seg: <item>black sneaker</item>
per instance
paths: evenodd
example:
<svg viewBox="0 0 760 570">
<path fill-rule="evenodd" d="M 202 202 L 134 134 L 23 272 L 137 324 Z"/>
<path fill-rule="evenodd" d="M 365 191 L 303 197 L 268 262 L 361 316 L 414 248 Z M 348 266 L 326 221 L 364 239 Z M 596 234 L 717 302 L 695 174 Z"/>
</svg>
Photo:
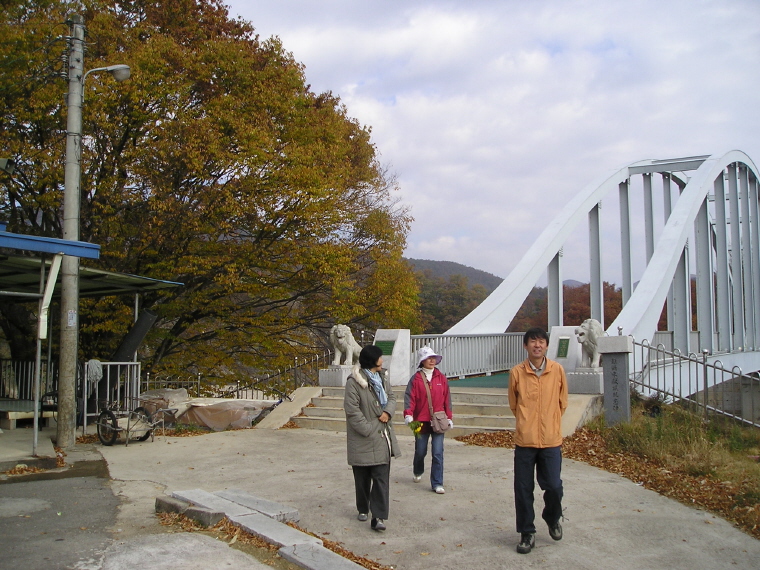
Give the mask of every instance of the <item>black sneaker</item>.
<svg viewBox="0 0 760 570">
<path fill-rule="evenodd" d="M 385 531 L 386 529 L 383 519 L 373 518 L 372 517 L 371 524 L 371 528 L 376 531 Z"/>
<path fill-rule="evenodd" d="M 561 524 L 560 524 L 559 520 L 553 525 L 549 525 L 549 534 L 553 540 L 557 541 L 561 540 L 563 536 L 563 532 Z"/>
<path fill-rule="evenodd" d="M 534 533 L 522 533 L 520 543 L 516 546 L 516 551 L 521 554 L 526 554 L 530 552 L 535 545 L 535 537 Z"/>
</svg>

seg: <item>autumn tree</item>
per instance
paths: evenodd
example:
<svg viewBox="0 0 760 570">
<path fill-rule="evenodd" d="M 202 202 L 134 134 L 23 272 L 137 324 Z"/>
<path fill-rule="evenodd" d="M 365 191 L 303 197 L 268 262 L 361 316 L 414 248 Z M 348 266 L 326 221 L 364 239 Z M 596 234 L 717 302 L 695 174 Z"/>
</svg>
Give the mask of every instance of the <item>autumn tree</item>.
<svg viewBox="0 0 760 570">
<path fill-rule="evenodd" d="M 543 287 L 534 287 L 529 294 L 507 328 L 507 332 L 523 332 L 532 327 L 540 327 L 546 330 L 548 321 L 547 288 Z"/>
<path fill-rule="evenodd" d="M 564 286 L 563 292 L 564 306 L 564 322 L 569 325 L 578 325 L 586 319 L 591 318 L 590 301 L 590 284 L 582 284 L 574 287 Z M 603 285 L 604 319 L 603 325 L 606 330 L 622 310 L 622 290 L 614 285 L 605 281 Z"/>
<path fill-rule="evenodd" d="M 442 334 L 457 323 L 474 309 L 488 296 L 488 292 L 483 285 L 477 284 L 471 287 L 467 278 L 458 274 L 452 275 L 447 278 L 435 276 L 428 269 L 417 273 L 420 285 L 420 316 L 422 323 L 422 331 L 428 334 Z"/>
<path fill-rule="evenodd" d="M 546 329 L 548 321 L 547 288 L 539 287 L 534 287 L 513 319 L 508 328 L 508 332 L 521 332 L 536 326 Z M 575 326 L 590 318 L 590 284 L 582 284 L 574 287 L 563 285 L 563 322 L 569 326 Z M 622 290 L 614 285 L 605 281 L 603 285 L 604 311 L 604 329 L 608 328 L 622 309 Z"/>
<path fill-rule="evenodd" d="M 102 245 L 99 268 L 182 282 L 185 287 L 143 295 L 141 305 L 160 316 L 140 354 L 146 368 L 173 373 L 195 370 L 227 375 L 279 365 L 322 344 L 332 323 L 359 324 L 366 328 L 417 326 L 417 282 L 402 257 L 411 217 L 398 202 L 394 177 L 381 165 L 368 128 L 351 119 L 337 95 L 311 92 L 303 68 L 276 38 L 261 40 L 250 23 L 231 19 L 220 0 L 119 1 L 89 0 L 82 3 L 88 34 L 85 70 L 123 62 L 132 68 L 132 79 L 117 86 L 106 77 L 89 76 L 85 88 L 81 198 L 81 239 Z M 64 80 L 56 78 L 65 46 L 64 6 L 45 0 L 2 6 L 3 108 L 0 126 L 6 152 L 21 159 L 16 175 L 0 182 L 2 208 L 12 231 L 60 237 L 66 109 L 63 105 Z M 82 303 L 81 356 L 107 358 L 132 322 L 132 298 L 112 297 Z"/>
</svg>

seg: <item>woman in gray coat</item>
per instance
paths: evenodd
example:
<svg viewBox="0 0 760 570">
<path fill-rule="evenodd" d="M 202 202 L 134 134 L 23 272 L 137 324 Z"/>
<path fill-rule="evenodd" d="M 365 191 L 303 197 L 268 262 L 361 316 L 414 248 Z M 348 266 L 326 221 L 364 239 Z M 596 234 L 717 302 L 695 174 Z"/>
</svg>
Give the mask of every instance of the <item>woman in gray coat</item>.
<svg viewBox="0 0 760 570">
<path fill-rule="evenodd" d="M 347 424 L 347 452 L 348 464 L 352 466 L 354 477 L 358 520 L 365 521 L 372 512 L 371 529 L 378 531 L 385 531 L 389 508 L 390 457 L 400 457 L 400 452 L 392 424 L 392 419 L 395 412 L 396 402 L 386 371 L 382 370 L 382 349 L 373 345 L 362 348 L 359 357 L 359 365 L 354 367 L 345 387 L 344 407 Z"/>
</svg>

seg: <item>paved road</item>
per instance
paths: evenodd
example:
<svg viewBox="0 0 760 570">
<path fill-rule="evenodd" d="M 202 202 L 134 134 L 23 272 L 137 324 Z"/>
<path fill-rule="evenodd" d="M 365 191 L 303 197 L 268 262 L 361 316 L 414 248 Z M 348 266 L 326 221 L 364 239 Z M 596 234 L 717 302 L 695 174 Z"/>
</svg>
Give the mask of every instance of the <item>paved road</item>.
<svg viewBox="0 0 760 570">
<path fill-rule="evenodd" d="M 411 570 L 532 567 L 574 569 L 721 568 L 758 569 L 760 558 L 760 542 L 721 519 L 666 498 L 621 477 L 578 462 L 565 460 L 563 472 L 566 511 L 565 540 L 551 541 L 545 528 L 539 527 L 536 549 L 528 555 L 517 555 L 512 492 L 512 451 L 475 447 L 447 439 L 445 446 L 445 495 L 436 495 L 425 482 L 411 482 L 412 436 L 399 438 L 405 456 L 391 465 L 391 510 L 387 532 L 380 534 L 355 519 L 352 473 L 345 460 L 345 434 L 302 429 L 273 431 L 256 429 L 217 433 L 199 437 L 159 439 L 152 443 L 103 448 L 116 493 L 124 500 L 117 520 L 127 539 L 131 528 L 149 532 L 156 523 L 152 511 L 155 494 L 197 488 L 212 491 L 234 488 L 299 509 L 303 528 L 341 544 L 355 553 L 398 568 Z"/>
<path fill-rule="evenodd" d="M 218 541 L 200 535 L 168 534 L 153 512 L 156 495 L 197 488 L 212 492 L 232 488 L 299 509 L 301 527 L 386 565 L 410 570 L 532 567 L 572 569 L 753 569 L 760 567 L 760 542 L 711 514 L 672 501 L 619 476 L 567 459 L 562 469 L 565 486 L 565 539 L 555 543 L 540 524 L 536 549 L 528 555 L 517 555 L 512 492 L 512 451 L 475 447 L 447 439 L 445 457 L 445 496 L 433 493 L 425 479 L 416 485 L 411 478 L 412 436 L 399 437 L 405 457 L 393 462 L 391 473 L 391 512 L 386 533 L 380 534 L 355 519 L 352 473 L 345 460 L 345 434 L 302 429 L 288 430 L 252 429 L 181 438 L 162 438 L 125 447 L 78 446 L 66 457 L 75 467 L 62 474 L 48 474 L 0 484 L 0 567 L 27 569 L 117 570 L 123 568 L 202 570 L 224 567 L 260 569 L 266 566 Z M 106 461 L 110 480 L 105 475 L 100 454 Z"/>
<path fill-rule="evenodd" d="M 0 485 L 0 567 L 19 569 L 83 569 L 98 568 L 104 552 L 112 542 L 112 529 L 116 522 L 119 500 L 112 492 L 105 461 L 78 463 L 75 468 L 60 474 L 11 479 Z"/>
</svg>

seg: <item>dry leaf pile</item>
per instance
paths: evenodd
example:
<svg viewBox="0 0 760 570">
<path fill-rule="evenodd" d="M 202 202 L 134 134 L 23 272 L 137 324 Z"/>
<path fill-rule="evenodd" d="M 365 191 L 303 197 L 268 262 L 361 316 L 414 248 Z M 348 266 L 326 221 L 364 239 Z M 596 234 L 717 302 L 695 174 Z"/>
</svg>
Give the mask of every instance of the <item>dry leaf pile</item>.
<svg viewBox="0 0 760 570">
<path fill-rule="evenodd" d="M 17 476 L 38 473 L 45 471 L 40 468 L 27 466 L 26 464 L 18 464 L 17 466 L 11 469 L 4 472 L 5 475 L 12 476 Z"/>
<path fill-rule="evenodd" d="M 76 438 L 76 444 L 88 444 L 95 443 L 99 442 L 99 437 L 95 434 L 85 434 Z"/>
<path fill-rule="evenodd" d="M 741 497 L 753 497 L 753 492 L 749 481 L 721 481 L 709 476 L 694 476 L 684 471 L 668 468 L 648 458 L 635 455 L 610 452 L 604 439 L 599 432 L 586 428 L 582 428 L 563 440 L 563 457 L 584 462 L 607 471 L 619 474 L 649 489 L 688 505 L 699 507 L 718 515 L 732 522 L 749 534 L 760 540 L 760 506 L 754 501 L 743 501 Z M 460 436 L 455 439 L 468 444 L 489 447 L 514 448 L 513 432 L 494 432 Z"/>
<path fill-rule="evenodd" d="M 175 513 L 157 513 L 160 523 L 165 526 L 177 527 L 186 532 L 209 532 L 224 540 L 231 545 L 237 542 L 250 545 L 267 550 L 274 554 L 280 549 L 276 546 L 234 525 L 226 518 L 213 527 L 206 528 L 184 515 Z M 337 542 L 331 541 L 308 531 L 291 522 L 286 523 L 293 528 L 322 540 L 324 547 L 344 557 L 369 570 L 391 570 L 391 568 L 378 563 L 372 560 L 356 555 L 343 547 Z"/>
</svg>

